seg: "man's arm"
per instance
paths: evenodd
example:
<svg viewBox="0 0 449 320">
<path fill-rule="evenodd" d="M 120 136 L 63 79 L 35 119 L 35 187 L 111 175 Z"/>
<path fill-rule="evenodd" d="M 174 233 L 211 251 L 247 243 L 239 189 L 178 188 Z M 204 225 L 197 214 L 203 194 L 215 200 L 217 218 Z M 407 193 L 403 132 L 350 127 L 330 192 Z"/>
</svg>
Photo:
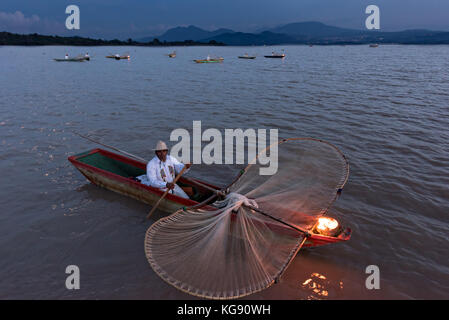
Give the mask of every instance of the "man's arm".
<svg viewBox="0 0 449 320">
<path fill-rule="evenodd" d="M 184 174 L 188 172 L 190 169 L 191 164 L 184 164 L 178 161 L 175 157 L 171 156 L 170 155 L 170 159 L 173 164 L 174 165 L 176 174 L 177 174 L 182 171 L 182 170 L 186 165 L 187 169 L 184 173 Z"/>
</svg>

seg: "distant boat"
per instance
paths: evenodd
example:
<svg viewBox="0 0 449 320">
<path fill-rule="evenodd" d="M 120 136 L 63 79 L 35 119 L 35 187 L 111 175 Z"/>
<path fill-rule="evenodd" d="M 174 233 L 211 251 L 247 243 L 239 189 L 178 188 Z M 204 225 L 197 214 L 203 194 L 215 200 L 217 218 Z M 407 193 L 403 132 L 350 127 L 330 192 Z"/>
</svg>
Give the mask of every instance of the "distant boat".
<svg viewBox="0 0 449 320">
<path fill-rule="evenodd" d="M 199 63 L 220 63 L 224 61 L 224 59 L 223 57 L 215 58 L 211 58 L 209 57 L 205 59 L 199 59 L 193 60 L 194 62 Z"/>
<path fill-rule="evenodd" d="M 176 56 L 176 51 L 172 51 L 174 52 L 168 54 L 168 57 L 173 58 L 177 57 Z"/>
<path fill-rule="evenodd" d="M 254 59 L 257 57 L 255 56 L 250 56 L 246 53 L 242 56 L 238 56 L 238 58 L 243 59 Z"/>
<path fill-rule="evenodd" d="M 282 54 L 273 52 L 272 55 L 267 55 L 263 57 L 268 58 L 281 58 L 281 59 L 285 57 L 285 55 L 283 52 Z"/>
<path fill-rule="evenodd" d="M 374 48 L 376 48 L 380 45 L 376 44 L 370 44 L 369 47 Z"/>
<path fill-rule="evenodd" d="M 71 58 L 65 57 L 67 58 L 61 58 L 63 59 L 57 58 L 53 59 L 54 61 L 61 62 L 78 62 L 89 61 L 89 59 L 85 57 L 81 56 L 76 56 L 78 57 Z"/>
<path fill-rule="evenodd" d="M 106 56 L 106 58 L 117 59 L 115 60 L 127 59 L 129 60 L 130 59 L 130 55 L 129 54 L 121 55 L 115 54 L 117 55 L 110 55 Z"/>
</svg>

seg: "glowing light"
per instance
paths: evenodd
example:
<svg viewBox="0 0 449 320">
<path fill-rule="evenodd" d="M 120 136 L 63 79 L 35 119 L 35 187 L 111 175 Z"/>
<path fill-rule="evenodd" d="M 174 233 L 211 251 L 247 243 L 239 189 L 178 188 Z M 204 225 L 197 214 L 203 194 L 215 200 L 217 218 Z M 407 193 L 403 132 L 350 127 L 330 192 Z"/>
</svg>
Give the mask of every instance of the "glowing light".
<svg viewBox="0 0 449 320">
<path fill-rule="evenodd" d="M 326 217 L 320 217 L 318 221 L 317 230 L 321 231 L 319 232 L 325 231 L 323 232 L 335 230 L 338 226 L 339 225 L 337 221 L 335 219 Z"/>
</svg>

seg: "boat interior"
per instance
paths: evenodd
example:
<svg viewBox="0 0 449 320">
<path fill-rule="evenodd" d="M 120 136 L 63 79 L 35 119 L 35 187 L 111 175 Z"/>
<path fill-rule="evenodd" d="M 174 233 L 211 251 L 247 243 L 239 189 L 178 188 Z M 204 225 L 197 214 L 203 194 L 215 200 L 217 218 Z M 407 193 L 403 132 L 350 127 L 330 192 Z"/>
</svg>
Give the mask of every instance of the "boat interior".
<svg viewBox="0 0 449 320">
<path fill-rule="evenodd" d="M 140 182 L 136 177 L 146 174 L 146 164 L 100 149 L 95 149 L 76 156 L 76 160 L 80 162 L 108 172 L 128 179 L 133 180 L 133 182 L 141 184 Z M 190 199 L 197 202 L 202 202 L 209 198 L 213 195 L 213 191 L 209 190 L 199 184 L 203 184 L 213 189 L 220 190 L 215 186 L 211 185 L 193 178 L 181 177 L 177 183 L 181 188 L 192 188 L 193 194 Z"/>
</svg>

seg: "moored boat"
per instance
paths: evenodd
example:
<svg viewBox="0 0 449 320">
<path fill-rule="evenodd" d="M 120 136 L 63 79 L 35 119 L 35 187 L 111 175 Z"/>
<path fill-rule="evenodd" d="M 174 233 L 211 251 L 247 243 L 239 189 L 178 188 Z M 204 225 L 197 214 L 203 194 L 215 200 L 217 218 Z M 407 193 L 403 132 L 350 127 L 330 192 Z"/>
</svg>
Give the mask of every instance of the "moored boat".
<svg viewBox="0 0 449 320">
<path fill-rule="evenodd" d="M 160 189 L 154 188 L 141 183 L 135 178 L 146 173 L 146 163 L 135 160 L 112 152 L 97 148 L 92 150 L 69 157 L 68 160 L 90 181 L 96 185 L 143 202 L 148 204 L 153 205 L 160 199 L 163 193 Z M 213 203 L 215 194 L 214 190 L 220 191 L 219 187 L 197 179 L 181 177 L 177 183 L 181 186 L 192 187 L 196 194 L 190 199 L 185 199 L 169 193 L 161 202 L 158 208 L 167 213 L 171 213 L 185 207 L 191 207 L 203 204 L 203 209 L 210 210 L 215 210 Z M 314 247 L 349 240 L 351 236 L 351 229 L 339 227 L 338 230 L 330 235 L 319 231 L 318 224 L 318 220 L 314 227 L 309 230 L 309 235 L 304 243 L 303 247 Z M 292 232 L 291 228 L 280 228 L 277 224 L 271 227 L 280 232 Z"/>
<path fill-rule="evenodd" d="M 195 61 L 193 62 L 200 63 L 219 63 L 223 62 L 224 59 L 197 59 L 192 61 Z"/>
<path fill-rule="evenodd" d="M 199 63 L 220 63 L 224 61 L 224 58 L 222 57 L 212 57 L 208 55 L 206 59 L 199 59 L 193 60 L 194 62 Z"/>
<path fill-rule="evenodd" d="M 130 60 L 128 59 L 130 59 L 130 55 L 121 55 L 115 54 L 117 55 L 109 55 L 105 57 L 108 58 L 119 60 L 124 59 Z"/>
<path fill-rule="evenodd" d="M 84 57 L 77 57 L 73 58 L 63 58 L 61 59 L 57 58 L 53 59 L 54 61 L 61 62 L 78 62 L 89 61 L 89 59 L 87 59 Z"/>
<path fill-rule="evenodd" d="M 285 55 L 283 52 L 282 54 L 276 53 L 273 52 L 272 55 L 266 55 L 263 57 L 268 58 L 284 58 L 285 56 Z"/>
<path fill-rule="evenodd" d="M 238 58 L 243 59 L 254 59 L 257 57 L 255 56 L 250 56 L 246 53 L 242 56 L 238 56 Z"/>
<path fill-rule="evenodd" d="M 376 48 L 380 45 L 376 44 L 370 44 L 369 47 L 374 48 Z"/>
</svg>

